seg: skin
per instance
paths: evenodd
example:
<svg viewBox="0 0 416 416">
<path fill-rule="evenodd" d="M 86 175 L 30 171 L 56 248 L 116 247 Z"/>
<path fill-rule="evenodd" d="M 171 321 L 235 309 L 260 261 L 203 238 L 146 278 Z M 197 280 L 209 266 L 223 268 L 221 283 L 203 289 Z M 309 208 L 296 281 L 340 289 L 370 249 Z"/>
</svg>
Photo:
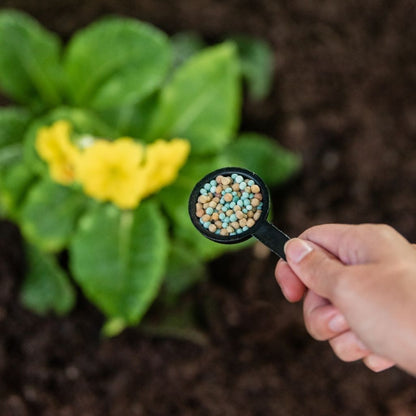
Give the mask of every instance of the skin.
<svg viewBox="0 0 416 416">
<path fill-rule="evenodd" d="M 289 240 L 285 247 L 287 262 L 280 260 L 276 267 L 276 278 L 285 297 L 292 302 L 303 300 L 304 321 L 307 330 L 313 338 L 322 341 L 328 341 L 336 355 L 343 361 L 352 361 L 361 360 L 372 370 L 378 372 L 395 365 L 416 376 L 416 326 L 415 322 L 416 310 L 416 252 L 415 247 L 388 225 L 364 224 L 358 225 L 327 224 L 309 228 L 297 238 Z"/>
</svg>

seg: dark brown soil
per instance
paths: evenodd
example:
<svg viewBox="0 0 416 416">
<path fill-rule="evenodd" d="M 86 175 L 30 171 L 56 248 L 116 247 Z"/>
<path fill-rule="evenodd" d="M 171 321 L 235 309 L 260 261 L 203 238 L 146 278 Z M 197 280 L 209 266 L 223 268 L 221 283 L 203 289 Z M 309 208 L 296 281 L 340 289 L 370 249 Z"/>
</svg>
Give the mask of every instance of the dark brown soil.
<svg viewBox="0 0 416 416">
<path fill-rule="evenodd" d="M 287 304 L 272 277 L 276 258 L 270 256 L 263 259 L 250 250 L 228 255 L 210 264 L 211 278 L 191 294 L 197 301 L 199 322 L 207 337 L 205 345 L 165 337 L 150 337 L 140 329 L 131 329 L 113 339 L 100 339 L 101 315 L 81 298 L 75 310 L 67 318 L 37 317 L 23 309 L 18 303 L 18 290 L 24 268 L 18 232 L 11 224 L 2 222 L 0 228 L 0 415 L 35 415 L 61 416 L 108 415 L 259 415 L 310 416 L 379 415 L 404 416 L 416 414 L 416 380 L 397 369 L 374 375 L 360 363 L 343 363 L 337 360 L 327 345 L 312 340 L 303 328 L 300 305 Z M 316 2 L 305 0 L 179 0 L 171 2 L 160 0 L 101 0 L 71 1 L 3 0 L 2 5 L 27 11 L 66 39 L 76 30 L 103 14 L 114 13 L 133 16 L 153 23 L 169 33 L 186 30 L 199 31 L 208 41 L 217 41 L 229 34 L 243 32 L 261 37 L 271 42 L 276 54 L 276 71 L 273 93 L 262 103 L 246 102 L 242 127 L 276 136 L 281 143 L 304 156 L 304 171 L 293 183 L 274 191 L 276 222 L 292 236 L 312 225 L 324 222 L 388 222 L 412 241 L 416 241 L 416 58 L 416 3 L 412 0 L 327 0 Z"/>
</svg>

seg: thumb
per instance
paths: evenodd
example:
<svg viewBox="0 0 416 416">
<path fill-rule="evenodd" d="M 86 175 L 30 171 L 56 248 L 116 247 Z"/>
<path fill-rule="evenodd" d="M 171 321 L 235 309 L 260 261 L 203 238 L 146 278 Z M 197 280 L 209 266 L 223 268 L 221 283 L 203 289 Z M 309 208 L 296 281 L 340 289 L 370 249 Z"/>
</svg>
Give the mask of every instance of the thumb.
<svg viewBox="0 0 416 416">
<path fill-rule="evenodd" d="M 293 271 L 305 285 L 319 295 L 326 298 L 331 299 L 335 288 L 345 266 L 334 256 L 320 247 L 310 242 L 297 238 L 295 238 L 288 241 L 285 246 L 285 253 L 287 262 Z"/>
</svg>

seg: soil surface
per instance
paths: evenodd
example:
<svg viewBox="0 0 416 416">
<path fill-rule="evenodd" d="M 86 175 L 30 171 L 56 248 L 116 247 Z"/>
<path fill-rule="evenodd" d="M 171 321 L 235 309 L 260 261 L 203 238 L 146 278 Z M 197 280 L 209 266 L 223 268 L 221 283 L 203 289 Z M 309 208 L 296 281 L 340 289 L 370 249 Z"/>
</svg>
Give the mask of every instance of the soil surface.
<svg viewBox="0 0 416 416">
<path fill-rule="evenodd" d="M 225 256 L 210 264 L 210 279 L 189 294 L 197 302 L 200 325 L 205 334 L 204 343 L 149 335 L 139 328 L 130 329 L 114 339 L 100 339 L 101 315 L 80 296 L 76 309 L 66 318 L 36 316 L 19 306 L 18 291 L 24 268 L 19 232 L 10 223 L 0 222 L 0 414 L 5 416 L 36 415 L 58 416 L 115 415 L 217 415 L 221 416 L 306 415 L 328 416 L 377 415 L 405 416 L 416 414 L 416 380 L 396 368 L 374 375 L 360 363 L 344 363 L 335 358 L 328 345 L 310 339 L 303 326 L 300 305 L 287 304 L 272 277 L 276 259 L 260 250 L 249 249 Z M 2 7 L 14 7 L 28 12 L 64 39 L 99 16 L 111 13 L 133 16 L 152 23 L 171 34 L 185 30 L 197 31 L 209 41 L 218 41 L 228 35 L 242 32 L 261 37 L 272 44 L 276 57 L 275 81 L 272 93 L 263 103 L 245 102 L 242 129 L 269 134 L 304 157 L 304 170 L 291 184 L 273 190 L 276 223 L 290 235 L 296 235 L 311 225 L 324 222 L 388 222 L 411 240 L 416 241 L 416 27 L 416 3 L 412 0 L 323 0 L 318 3 L 307 0 L 178 0 L 171 2 L 160 0 L 54 0 L 2 0 Z"/>
</svg>

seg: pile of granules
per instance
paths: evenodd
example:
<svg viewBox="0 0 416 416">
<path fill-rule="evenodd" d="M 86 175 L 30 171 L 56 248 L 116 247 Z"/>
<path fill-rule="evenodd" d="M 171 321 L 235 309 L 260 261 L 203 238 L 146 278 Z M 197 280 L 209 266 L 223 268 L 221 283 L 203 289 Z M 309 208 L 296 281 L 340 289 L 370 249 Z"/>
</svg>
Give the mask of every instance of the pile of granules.
<svg viewBox="0 0 416 416">
<path fill-rule="evenodd" d="M 202 186 L 196 205 L 196 215 L 199 219 L 203 227 L 215 234 L 225 236 L 233 236 L 249 230 L 261 216 L 263 204 L 263 196 L 260 188 L 253 180 L 242 178 L 244 177 L 235 173 L 230 176 L 224 176 L 220 175 Z"/>
</svg>

